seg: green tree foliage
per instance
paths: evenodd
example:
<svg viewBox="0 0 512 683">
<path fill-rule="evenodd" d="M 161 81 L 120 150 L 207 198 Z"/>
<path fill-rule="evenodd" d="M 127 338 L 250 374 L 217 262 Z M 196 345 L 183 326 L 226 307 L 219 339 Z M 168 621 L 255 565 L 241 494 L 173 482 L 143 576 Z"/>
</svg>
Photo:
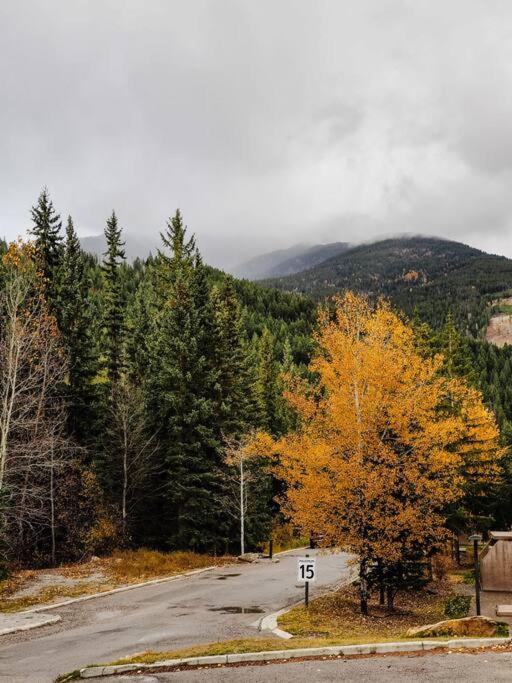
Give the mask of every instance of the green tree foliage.
<svg viewBox="0 0 512 683">
<path fill-rule="evenodd" d="M 468 337 L 463 336 L 457 329 L 450 311 L 447 316 L 444 324 L 437 333 L 432 335 L 431 345 L 431 349 L 440 351 L 444 358 L 443 372 L 449 377 L 466 377 L 471 380 L 473 373 L 473 369 Z"/>
<path fill-rule="evenodd" d="M 150 414 L 159 430 L 159 450 L 160 477 L 165 482 L 160 498 L 160 518 L 156 534 L 165 538 L 166 546 L 199 549 L 212 549 L 218 545 L 218 511 L 215 498 L 219 446 L 215 438 L 213 406 L 213 391 L 214 377 L 204 350 L 211 341 L 205 334 L 205 319 L 211 313 L 203 292 L 204 274 L 202 265 L 196 257 L 193 239 L 187 240 L 186 229 L 178 211 L 169 223 L 162 240 L 171 253 L 161 253 L 157 266 L 160 284 L 161 312 L 152 346 L 152 372 L 147 384 L 147 398 Z"/>
<path fill-rule="evenodd" d="M 96 422 L 97 394 L 93 381 L 97 371 L 96 342 L 97 334 L 92 313 L 90 299 L 90 282 L 86 260 L 75 231 L 71 217 L 67 218 L 66 239 L 62 264 L 61 311 L 61 329 L 63 344 L 68 361 L 67 398 L 69 431 L 83 444 L 91 438 L 91 426 Z"/>
<path fill-rule="evenodd" d="M 240 436 L 247 431 L 249 423 L 249 408 L 252 396 L 250 382 L 246 366 L 246 355 L 245 332 L 241 308 L 237 298 L 232 278 L 228 277 L 222 285 L 214 288 L 211 297 L 211 304 L 213 316 L 212 336 L 210 340 L 212 353 L 211 364 L 215 379 L 213 396 L 214 402 L 215 419 L 220 439 L 224 435 Z"/>
<path fill-rule="evenodd" d="M 127 345 L 126 350 L 128 370 L 131 381 L 140 386 L 143 385 L 150 371 L 151 355 L 151 343 L 155 336 L 155 327 L 158 316 L 156 289 L 157 276 L 154 265 L 150 264 L 147 268 L 144 276 L 140 282 L 134 296 L 127 309 Z"/>
<path fill-rule="evenodd" d="M 264 328 L 263 332 L 259 341 L 257 363 L 257 373 L 256 394 L 260 409 L 261 421 L 261 428 L 272 434 L 277 434 L 281 432 L 280 428 L 279 413 L 279 366 L 276 359 L 274 338 L 268 328 Z"/>
<path fill-rule="evenodd" d="M 120 378 L 124 365 L 125 319 L 125 300 L 122 283 L 121 266 L 125 260 L 124 243 L 121 238 L 121 230 L 114 210 L 107 222 L 105 230 L 105 236 L 107 244 L 107 250 L 104 255 L 102 267 L 105 282 L 104 305 L 105 353 L 107 378 L 111 384 L 115 384 Z"/>
<path fill-rule="evenodd" d="M 31 210 L 33 225 L 30 231 L 33 237 L 38 259 L 38 263 L 43 279 L 45 296 L 51 312 L 55 314 L 59 312 L 58 302 L 60 286 L 60 271 L 63 254 L 63 241 L 61 232 L 62 224 L 60 216 L 56 211 L 50 198 L 48 190 L 44 188 L 41 192 L 36 205 Z M 59 316 L 57 315 L 58 322 L 60 322 Z"/>
</svg>

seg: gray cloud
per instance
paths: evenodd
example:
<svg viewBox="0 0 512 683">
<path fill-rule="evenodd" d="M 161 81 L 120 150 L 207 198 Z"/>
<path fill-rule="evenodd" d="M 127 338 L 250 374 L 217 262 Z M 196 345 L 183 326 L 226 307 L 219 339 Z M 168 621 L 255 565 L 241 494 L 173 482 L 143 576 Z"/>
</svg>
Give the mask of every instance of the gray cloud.
<svg viewBox="0 0 512 683">
<path fill-rule="evenodd" d="M 512 256 L 512 203 L 509 190 L 512 168 L 512 48 L 508 34 L 512 19 L 512 5 L 504 0 L 362 0 L 353 3 L 330 0 L 150 0 L 4 0 L 0 5 L 0 184 L 0 233 L 12 238 L 27 228 L 30 206 L 45 183 L 62 213 L 71 212 L 82 234 L 100 233 L 109 210 L 115 207 L 126 230 L 152 245 L 167 216 L 179 205 L 209 260 L 226 266 L 255 253 L 305 240 L 360 240 L 399 230 L 443 235 Z"/>
</svg>

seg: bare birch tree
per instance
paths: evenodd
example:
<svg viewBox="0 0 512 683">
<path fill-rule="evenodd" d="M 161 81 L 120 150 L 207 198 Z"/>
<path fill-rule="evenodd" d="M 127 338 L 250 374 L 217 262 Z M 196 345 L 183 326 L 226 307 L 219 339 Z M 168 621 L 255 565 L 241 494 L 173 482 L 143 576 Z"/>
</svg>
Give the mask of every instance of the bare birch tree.
<svg viewBox="0 0 512 683">
<path fill-rule="evenodd" d="M 143 500 L 148 494 L 148 484 L 151 476 L 155 471 L 154 455 L 156 451 L 156 434 L 149 431 L 147 418 L 141 390 L 128 382 L 124 377 L 114 386 L 109 409 L 108 446 L 111 456 L 110 464 L 112 473 L 117 480 L 114 487 L 121 523 L 122 535 L 125 543 L 128 539 L 131 522 Z"/>
<path fill-rule="evenodd" d="M 0 493 L 2 500 L 7 546 L 19 556 L 34 551 L 26 547 L 28 534 L 31 545 L 43 542 L 49 531 L 51 547 L 49 553 L 54 563 L 56 554 L 55 485 L 56 474 L 64 465 L 70 453 L 70 443 L 63 431 L 65 422 L 64 405 L 59 393 L 66 374 L 66 365 L 55 320 L 48 312 L 40 287 L 40 276 L 35 270 L 32 248 L 27 244 L 13 243 L 4 257 L 2 265 L 2 286 L 0 294 L 0 317 L 2 324 L 0 331 Z"/>
<path fill-rule="evenodd" d="M 244 555 L 246 544 L 246 530 L 248 514 L 251 507 L 250 492 L 250 485 L 258 478 L 257 473 L 253 467 L 258 457 L 250 446 L 255 437 L 251 432 L 240 438 L 225 437 L 225 463 L 228 467 L 225 478 L 227 498 L 225 500 L 225 511 L 239 522 L 240 532 L 240 554 Z"/>
</svg>

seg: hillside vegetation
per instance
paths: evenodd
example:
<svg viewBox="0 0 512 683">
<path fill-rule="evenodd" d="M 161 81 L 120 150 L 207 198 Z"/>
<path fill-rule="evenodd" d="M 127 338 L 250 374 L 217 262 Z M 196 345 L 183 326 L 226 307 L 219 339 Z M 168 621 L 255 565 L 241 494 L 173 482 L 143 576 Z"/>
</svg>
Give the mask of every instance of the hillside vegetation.
<svg viewBox="0 0 512 683">
<path fill-rule="evenodd" d="M 412 316 L 416 311 L 420 318 L 434 327 L 440 327 L 450 311 L 459 330 L 476 337 L 482 337 L 491 314 L 489 303 L 499 295 L 505 295 L 512 286 L 512 261 L 502 256 L 490 255 L 461 243 L 428 237 L 403 237 L 357 246 L 306 271 L 284 278 L 265 280 L 266 285 L 286 290 L 308 294 L 318 299 L 345 289 L 372 295 L 389 297 L 407 314 Z"/>
</svg>

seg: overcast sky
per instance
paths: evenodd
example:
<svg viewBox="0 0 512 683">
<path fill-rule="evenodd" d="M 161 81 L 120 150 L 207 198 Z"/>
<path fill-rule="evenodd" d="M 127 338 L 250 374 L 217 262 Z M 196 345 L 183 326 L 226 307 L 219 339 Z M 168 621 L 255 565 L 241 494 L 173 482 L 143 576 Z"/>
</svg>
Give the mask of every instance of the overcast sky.
<svg viewBox="0 0 512 683">
<path fill-rule="evenodd" d="M 29 225 L 29 208 L 45 184 L 62 214 L 72 213 L 81 235 L 101 233 L 107 215 L 114 207 L 126 232 L 150 244 L 178 205 L 209 261 L 223 265 L 240 261 L 255 253 L 300 242 L 359 241 L 387 233 L 408 232 L 441 235 L 512 257 L 512 4 L 511 0 L 130 0 L 0 0 L 0 233 L 12 239 Z"/>
</svg>

